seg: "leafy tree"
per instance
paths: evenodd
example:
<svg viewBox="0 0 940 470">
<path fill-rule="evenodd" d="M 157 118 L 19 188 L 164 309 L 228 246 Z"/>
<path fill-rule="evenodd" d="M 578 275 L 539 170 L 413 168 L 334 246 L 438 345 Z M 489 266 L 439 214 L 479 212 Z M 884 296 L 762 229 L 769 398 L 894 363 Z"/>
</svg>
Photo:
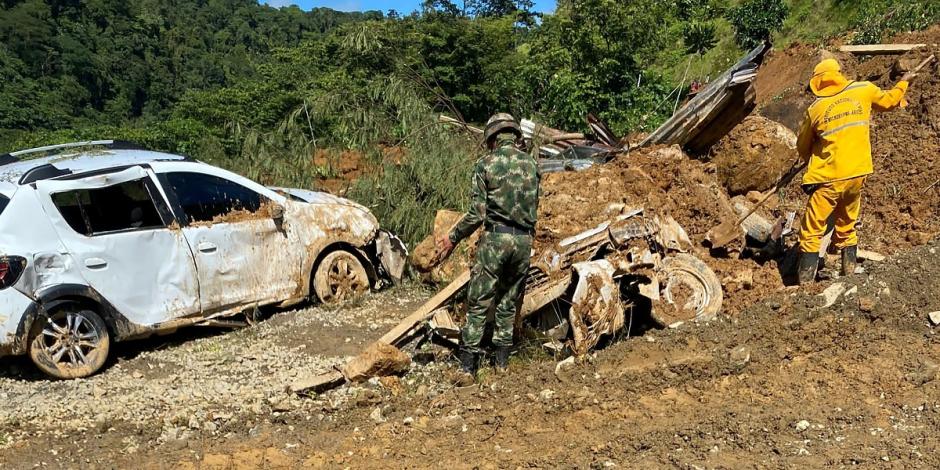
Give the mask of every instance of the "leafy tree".
<svg viewBox="0 0 940 470">
<path fill-rule="evenodd" d="M 935 1 L 903 3 L 889 0 L 871 0 L 863 2 L 857 2 L 852 5 L 858 10 L 853 25 L 857 31 L 851 41 L 858 44 L 878 43 L 884 38 L 902 31 L 912 31 L 924 29 L 940 21 L 940 2 Z M 846 3 L 842 0 L 838 3 Z"/>
<path fill-rule="evenodd" d="M 714 24 L 707 22 L 694 21 L 683 24 L 683 41 L 686 46 L 686 53 L 701 55 L 714 47 L 717 43 L 716 31 Z"/>
<path fill-rule="evenodd" d="M 783 0 L 746 0 L 728 11 L 728 19 L 734 27 L 736 42 L 742 47 L 751 49 L 763 41 L 769 41 L 772 33 L 779 30 L 789 13 L 789 8 Z"/>
</svg>

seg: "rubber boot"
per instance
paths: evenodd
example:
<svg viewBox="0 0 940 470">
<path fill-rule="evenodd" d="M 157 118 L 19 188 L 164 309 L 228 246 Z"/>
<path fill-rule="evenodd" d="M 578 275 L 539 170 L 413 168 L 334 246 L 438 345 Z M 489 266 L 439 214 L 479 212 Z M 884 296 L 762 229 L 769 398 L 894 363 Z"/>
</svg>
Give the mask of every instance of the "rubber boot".
<svg viewBox="0 0 940 470">
<path fill-rule="evenodd" d="M 798 280 L 801 285 L 810 284 L 815 282 L 817 268 L 819 261 L 819 253 L 801 253 L 800 255 L 798 269 Z"/>
<path fill-rule="evenodd" d="M 508 370 L 508 362 L 510 354 L 511 346 L 498 346 L 495 351 L 494 360 L 494 365 L 497 371 L 504 372 Z"/>
<path fill-rule="evenodd" d="M 462 372 L 475 376 L 478 369 L 478 354 L 469 349 L 461 347 L 458 351 L 458 358 L 460 362 L 460 367 Z"/>
<path fill-rule="evenodd" d="M 854 274 L 857 264 L 857 246 L 850 246 L 842 249 L 841 268 L 841 275 L 844 276 Z"/>
<path fill-rule="evenodd" d="M 478 354 L 471 350 L 462 347 L 457 350 L 457 357 L 461 366 L 458 371 L 454 371 L 450 376 L 450 380 L 456 387 L 465 387 L 473 385 L 476 380 L 476 374 L 478 367 Z"/>
</svg>

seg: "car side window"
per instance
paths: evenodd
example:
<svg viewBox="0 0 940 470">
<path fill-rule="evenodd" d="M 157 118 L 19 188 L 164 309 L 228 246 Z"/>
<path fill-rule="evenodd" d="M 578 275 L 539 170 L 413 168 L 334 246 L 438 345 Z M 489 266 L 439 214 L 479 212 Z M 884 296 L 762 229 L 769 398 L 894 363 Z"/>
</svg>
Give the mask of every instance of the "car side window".
<svg viewBox="0 0 940 470">
<path fill-rule="evenodd" d="M 88 236 L 121 231 L 161 228 L 166 226 L 159 213 L 145 181 L 141 179 L 101 188 L 73 190 L 51 194 L 53 202 L 71 228 L 78 233 Z"/>
<path fill-rule="evenodd" d="M 242 211 L 255 214 L 269 200 L 255 191 L 227 179 L 202 173 L 182 172 L 171 172 L 163 175 L 164 184 L 168 190 L 173 192 L 186 220 L 190 223 L 209 222 L 218 222 L 226 215 Z"/>
</svg>

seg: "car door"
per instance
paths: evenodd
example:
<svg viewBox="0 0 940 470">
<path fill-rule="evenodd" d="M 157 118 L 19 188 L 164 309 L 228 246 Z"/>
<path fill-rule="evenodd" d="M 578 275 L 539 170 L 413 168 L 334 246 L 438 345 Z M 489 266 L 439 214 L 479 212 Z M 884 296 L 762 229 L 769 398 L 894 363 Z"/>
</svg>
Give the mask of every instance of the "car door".
<svg viewBox="0 0 940 470">
<path fill-rule="evenodd" d="M 43 208 L 47 213 L 64 247 L 89 285 L 131 322 L 142 325 L 151 325 L 175 318 L 197 314 L 200 310 L 196 268 L 191 250 L 181 231 L 177 228 L 168 205 L 159 192 L 151 173 L 142 167 L 132 167 L 122 171 L 71 180 L 40 180 L 35 184 Z"/>
<path fill-rule="evenodd" d="M 186 171 L 159 171 L 159 179 L 182 224 L 182 231 L 193 250 L 199 279 L 201 303 L 207 312 L 255 304 L 268 304 L 302 296 L 300 269 L 303 254 L 290 230 L 290 225 L 277 217 L 275 212 L 283 213 L 282 199 L 274 193 L 266 194 L 249 186 L 250 182 L 210 167 L 190 167 Z"/>
</svg>

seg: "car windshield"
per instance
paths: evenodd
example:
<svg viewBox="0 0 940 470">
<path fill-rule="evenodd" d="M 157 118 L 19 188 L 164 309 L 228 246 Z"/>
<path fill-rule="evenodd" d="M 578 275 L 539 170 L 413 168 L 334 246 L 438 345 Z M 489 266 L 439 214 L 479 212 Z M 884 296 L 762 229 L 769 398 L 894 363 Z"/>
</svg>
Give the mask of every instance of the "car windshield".
<svg viewBox="0 0 940 470">
<path fill-rule="evenodd" d="M 10 200 L 9 198 L 1 194 L 0 195 L 0 214 L 1 216 L 3 212 L 7 206 L 9 204 Z"/>
</svg>

